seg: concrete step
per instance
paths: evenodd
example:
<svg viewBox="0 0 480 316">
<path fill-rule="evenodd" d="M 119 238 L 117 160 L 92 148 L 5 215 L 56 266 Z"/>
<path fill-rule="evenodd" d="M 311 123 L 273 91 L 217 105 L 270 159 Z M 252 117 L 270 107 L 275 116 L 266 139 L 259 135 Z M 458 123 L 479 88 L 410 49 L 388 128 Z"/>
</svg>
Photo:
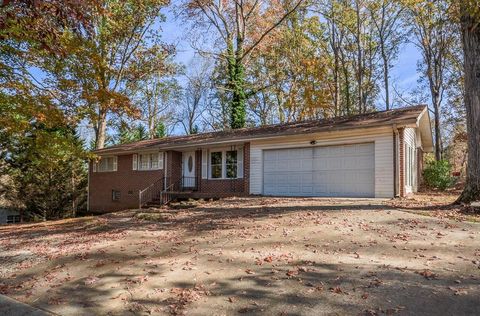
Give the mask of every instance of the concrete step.
<svg viewBox="0 0 480 316">
<path fill-rule="evenodd" d="M 6 296 L 0 294 L 0 315 L 19 316 L 47 316 L 58 315 L 51 312 L 44 310 L 39 309 L 29 305 L 23 303 Z"/>
</svg>

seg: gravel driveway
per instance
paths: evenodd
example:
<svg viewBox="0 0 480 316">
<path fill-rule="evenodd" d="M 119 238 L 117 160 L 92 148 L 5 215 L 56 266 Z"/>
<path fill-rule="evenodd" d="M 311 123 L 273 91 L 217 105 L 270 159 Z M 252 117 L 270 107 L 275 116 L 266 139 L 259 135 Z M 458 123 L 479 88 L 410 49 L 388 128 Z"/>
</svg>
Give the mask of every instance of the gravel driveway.
<svg viewBox="0 0 480 316">
<path fill-rule="evenodd" d="M 428 217 L 390 208 L 382 200 L 299 198 L 232 198 L 198 205 L 184 209 L 156 209 L 120 212 L 101 216 L 60 221 L 42 224 L 0 227 L 0 293 L 24 302 L 65 315 L 109 314 L 113 315 L 138 314 L 236 315 L 240 313 L 264 315 L 480 315 L 480 224 Z"/>
</svg>

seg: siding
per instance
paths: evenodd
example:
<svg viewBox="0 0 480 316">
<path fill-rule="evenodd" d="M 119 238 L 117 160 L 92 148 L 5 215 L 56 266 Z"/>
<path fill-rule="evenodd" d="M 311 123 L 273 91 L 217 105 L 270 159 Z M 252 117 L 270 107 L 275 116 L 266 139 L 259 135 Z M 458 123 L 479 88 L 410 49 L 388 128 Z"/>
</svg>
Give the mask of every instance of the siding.
<svg viewBox="0 0 480 316">
<path fill-rule="evenodd" d="M 371 142 L 375 142 L 375 197 L 382 198 L 393 197 L 394 193 L 393 164 L 393 130 L 389 128 L 380 128 L 382 129 L 363 130 L 343 132 L 330 132 L 319 134 L 304 135 L 300 136 L 281 137 L 275 139 L 260 141 L 253 141 L 250 146 L 250 194 L 263 194 L 263 150 L 270 149 L 310 147 L 312 139 L 316 141 L 315 146 L 335 145 Z"/>
<path fill-rule="evenodd" d="M 415 150 L 413 157 L 414 157 L 413 161 L 409 161 L 405 156 L 405 176 L 407 177 L 411 173 L 413 173 L 413 177 L 414 181 L 413 181 L 412 185 L 408 185 L 408 182 L 406 178 L 405 184 L 405 190 L 407 194 L 412 193 L 417 191 L 417 161 L 416 146 L 417 134 L 415 128 L 405 128 L 404 133 L 405 144 L 406 148 L 405 149 L 405 155 L 408 155 L 408 151 L 407 148 L 410 147 L 414 148 Z"/>
</svg>

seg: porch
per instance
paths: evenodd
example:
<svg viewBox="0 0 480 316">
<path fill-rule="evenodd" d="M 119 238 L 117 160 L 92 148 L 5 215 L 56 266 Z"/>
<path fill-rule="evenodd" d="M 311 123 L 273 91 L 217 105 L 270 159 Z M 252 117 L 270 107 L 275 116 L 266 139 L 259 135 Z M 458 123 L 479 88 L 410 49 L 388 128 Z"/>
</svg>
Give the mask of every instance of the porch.
<svg viewBox="0 0 480 316">
<path fill-rule="evenodd" d="M 170 150 L 164 152 L 163 164 L 164 168 L 163 176 L 147 187 L 139 191 L 139 208 L 150 206 L 164 205 L 174 200 L 191 198 L 196 199 L 205 199 L 244 195 L 248 195 L 248 172 L 244 169 L 249 169 L 243 161 L 248 161 L 249 149 L 249 143 L 238 145 L 233 145 L 228 147 L 198 148 L 194 150 Z"/>
</svg>

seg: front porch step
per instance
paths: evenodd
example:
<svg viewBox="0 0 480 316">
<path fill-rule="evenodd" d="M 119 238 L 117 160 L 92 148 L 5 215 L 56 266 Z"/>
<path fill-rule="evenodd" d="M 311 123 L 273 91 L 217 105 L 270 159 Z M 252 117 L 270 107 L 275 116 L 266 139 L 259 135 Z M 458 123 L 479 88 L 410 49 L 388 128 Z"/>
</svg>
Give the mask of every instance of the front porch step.
<svg viewBox="0 0 480 316">
<path fill-rule="evenodd" d="M 171 195 L 171 199 L 172 201 L 179 198 L 189 198 L 192 194 L 195 191 L 169 191 L 171 192 L 167 192 Z M 150 207 L 159 207 L 163 205 L 163 204 L 160 203 L 160 199 L 159 197 L 157 198 L 152 199 L 152 201 L 146 203 L 145 206 Z"/>
</svg>

